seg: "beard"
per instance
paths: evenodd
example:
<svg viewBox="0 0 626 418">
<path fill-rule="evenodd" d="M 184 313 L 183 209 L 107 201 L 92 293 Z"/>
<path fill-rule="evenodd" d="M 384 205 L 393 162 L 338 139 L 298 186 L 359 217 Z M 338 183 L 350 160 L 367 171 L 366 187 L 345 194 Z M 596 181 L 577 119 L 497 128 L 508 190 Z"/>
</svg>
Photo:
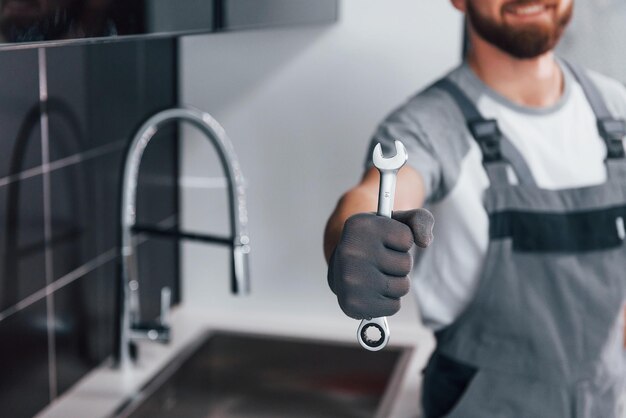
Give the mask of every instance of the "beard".
<svg viewBox="0 0 626 418">
<path fill-rule="evenodd" d="M 573 1 L 565 11 L 560 13 L 550 25 L 540 24 L 531 24 L 523 26 L 515 26 L 504 23 L 498 23 L 480 14 L 475 8 L 472 1 L 467 1 L 467 14 L 470 24 L 479 36 L 502 51 L 518 59 L 531 59 L 550 51 L 556 46 L 572 17 L 573 11 Z M 521 4 L 536 3 L 536 0 L 518 0 L 517 3 Z"/>
</svg>

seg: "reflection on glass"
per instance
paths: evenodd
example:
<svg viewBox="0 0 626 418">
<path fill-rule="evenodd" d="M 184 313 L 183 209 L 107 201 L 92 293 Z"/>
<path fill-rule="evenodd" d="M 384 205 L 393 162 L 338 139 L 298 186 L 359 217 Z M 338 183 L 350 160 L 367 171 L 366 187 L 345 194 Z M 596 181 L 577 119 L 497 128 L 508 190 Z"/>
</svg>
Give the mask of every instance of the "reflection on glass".
<svg viewBox="0 0 626 418">
<path fill-rule="evenodd" d="M 169 0 L 153 0 L 149 1 L 135 0 L 0 0 L 0 42 L 32 42 L 127 35 L 201 30 L 208 31 L 212 29 L 214 5 L 222 0 L 186 0 L 182 2 Z"/>
<path fill-rule="evenodd" d="M 40 288 L 44 283 L 34 287 L 30 283 L 34 275 L 39 276 L 44 273 L 36 268 L 43 265 L 43 256 L 45 245 L 41 196 L 43 191 L 38 187 L 30 185 L 33 180 L 13 180 L 4 186 L 5 196 L 1 200 L 5 206 L 0 208 L 0 218 L 3 222 L 0 237 L 0 311 L 13 305 Z M 38 103 L 29 110 L 23 121 L 18 134 L 15 147 L 10 157 L 10 173 L 20 173 L 33 131 L 38 128 L 42 106 Z M 52 248 L 75 241 L 83 235 L 83 226 L 89 224 L 83 217 L 89 212 L 82 209 L 79 204 L 74 204 L 68 218 L 72 221 L 71 230 L 66 221 L 62 228 L 53 228 L 54 235 L 50 238 L 48 244 Z M 77 117 L 70 107 L 62 101 L 50 97 L 43 106 L 47 114 L 58 114 L 69 126 L 74 136 L 73 143 L 58 141 L 54 145 L 76 147 L 76 140 L 83 137 Z M 70 178 L 67 188 L 72 194 L 85 193 L 86 187 L 84 183 L 85 172 Z M 79 246 L 77 252 L 74 248 L 73 256 L 84 249 Z M 23 193 L 23 185 L 27 185 L 27 192 Z M 52 220 L 55 226 L 61 223 L 57 220 Z M 74 202 L 76 198 L 66 200 Z M 35 187 L 35 192 L 29 188 Z"/>
<path fill-rule="evenodd" d="M 32 42 L 50 40 L 58 40 L 76 38 L 108 36 L 114 36 L 118 34 L 118 29 L 114 17 L 116 9 L 120 9 L 119 5 L 112 4 L 122 2 L 111 0 L 2 0 L 0 8 L 0 30 L 3 42 Z"/>
<path fill-rule="evenodd" d="M 65 40 L 74 39 L 156 34 L 181 35 L 186 33 L 213 32 L 298 24 L 317 24 L 337 21 L 338 0 L 131 0 L 0 0 L 0 44 Z"/>
</svg>

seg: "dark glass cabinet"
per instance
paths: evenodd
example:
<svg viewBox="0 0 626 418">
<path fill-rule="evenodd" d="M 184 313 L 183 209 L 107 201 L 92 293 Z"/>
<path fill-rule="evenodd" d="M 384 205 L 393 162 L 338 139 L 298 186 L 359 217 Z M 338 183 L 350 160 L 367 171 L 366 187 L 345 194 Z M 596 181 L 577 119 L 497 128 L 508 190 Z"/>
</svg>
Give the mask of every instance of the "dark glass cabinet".
<svg viewBox="0 0 626 418">
<path fill-rule="evenodd" d="M 62 43 L 79 40 L 91 42 L 141 36 L 175 36 L 187 34 L 219 32 L 281 26 L 331 23 L 338 19 L 338 0 L 54 0 L 0 0 L 0 49 L 27 43 L 50 42 Z"/>
</svg>

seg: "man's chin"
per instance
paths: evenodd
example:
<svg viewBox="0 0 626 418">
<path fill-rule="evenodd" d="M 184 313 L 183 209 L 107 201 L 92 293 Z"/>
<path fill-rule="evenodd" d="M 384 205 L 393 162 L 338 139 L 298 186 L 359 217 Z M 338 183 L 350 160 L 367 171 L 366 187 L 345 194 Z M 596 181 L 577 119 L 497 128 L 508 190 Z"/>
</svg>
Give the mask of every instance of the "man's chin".
<svg viewBox="0 0 626 418">
<path fill-rule="evenodd" d="M 531 27 L 527 27 L 522 30 L 513 30 L 507 31 L 507 35 L 490 40 L 494 45 L 500 49 L 518 59 L 532 59 L 542 55 L 555 48 L 561 36 L 554 36 L 554 30 L 546 30 L 545 27 L 538 27 L 534 25 Z"/>
<path fill-rule="evenodd" d="M 497 48 L 511 57 L 520 60 L 530 60 L 535 59 L 551 51 L 554 48 L 546 48 L 530 50 L 528 49 L 517 49 L 509 48 L 505 49 L 500 47 L 496 45 Z"/>
<path fill-rule="evenodd" d="M 471 6 L 469 1 L 467 12 L 470 24 L 478 36 L 493 46 L 517 59 L 532 59 L 542 55 L 555 48 L 572 16 L 573 5 L 560 16 L 557 16 L 556 9 L 549 8 L 545 11 L 535 15 L 519 16 L 509 12 L 503 21 L 497 22 L 483 16 Z"/>
<path fill-rule="evenodd" d="M 555 28 L 548 25 L 543 25 L 533 24 L 531 25 L 517 25 L 513 27 L 488 28 L 484 27 L 480 28 L 475 28 L 476 33 L 485 41 L 493 46 L 517 59 L 532 59 L 542 55 L 555 48 L 561 36 L 562 32 Z"/>
</svg>

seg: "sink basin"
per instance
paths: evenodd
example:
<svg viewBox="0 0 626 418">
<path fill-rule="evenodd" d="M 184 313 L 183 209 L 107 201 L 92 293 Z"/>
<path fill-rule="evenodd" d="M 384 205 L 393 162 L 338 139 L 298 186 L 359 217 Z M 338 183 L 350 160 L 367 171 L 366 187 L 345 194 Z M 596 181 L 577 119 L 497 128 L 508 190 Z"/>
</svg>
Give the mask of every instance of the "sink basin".
<svg viewBox="0 0 626 418">
<path fill-rule="evenodd" d="M 227 418 L 232 417 L 277 418 L 281 417 L 340 418 L 384 417 L 393 399 L 395 382 L 400 381 L 412 349 L 408 347 L 390 347 L 375 353 L 365 351 L 356 344 L 345 344 L 221 332 L 206 336 L 185 354 L 181 355 L 145 387 L 143 391 L 125 405 L 116 415 L 123 417 Z"/>
</svg>

